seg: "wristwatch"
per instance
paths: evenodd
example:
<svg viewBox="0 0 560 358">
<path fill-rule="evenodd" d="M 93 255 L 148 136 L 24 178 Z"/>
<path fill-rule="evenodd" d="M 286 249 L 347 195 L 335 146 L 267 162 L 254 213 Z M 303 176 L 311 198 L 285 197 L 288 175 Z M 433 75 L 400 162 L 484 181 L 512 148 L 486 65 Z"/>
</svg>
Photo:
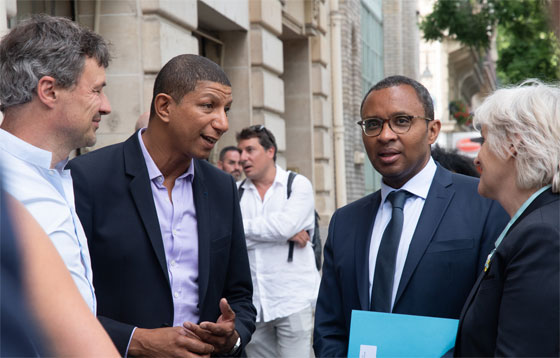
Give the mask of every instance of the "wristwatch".
<svg viewBox="0 0 560 358">
<path fill-rule="evenodd" d="M 228 356 L 231 356 L 236 354 L 239 350 L 241 346 L 241 339 L 239 335 L 237 339 L 237 340 L 230 352 L 229 351 Z"/>
</svg>

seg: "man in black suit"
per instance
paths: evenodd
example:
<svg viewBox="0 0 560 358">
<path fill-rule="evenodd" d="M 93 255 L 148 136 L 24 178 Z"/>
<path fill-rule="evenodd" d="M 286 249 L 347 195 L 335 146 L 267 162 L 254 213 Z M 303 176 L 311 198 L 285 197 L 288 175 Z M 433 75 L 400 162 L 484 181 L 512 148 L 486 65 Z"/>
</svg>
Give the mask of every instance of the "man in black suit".
<svg viewBox="0 0 560 358">
<path fill-rule="evenodd" d="M 507 215 L 498 204 L 477 194 L 478 179 L 452 173 L 438 165 L 430 156 L 430 145 L 436 141 L 441 123 L 434 119 L 433 103 L 427 89 L 416 81 L 402 76 L 392 76 L 381 81 L 373 87 L 364 98 L 361 111 L 364 146 L 374 167 L 383 176 L 382 189 L 336 211 L 331 220 L 324 255 L 323 273 L 315 316 L 314 349 L 317 357 L 343 357 L 347 356 L 351 310 L 365 310 L 451 318 L 456 319 L 493 243 L 507 222 Z M 400 231 L 394 236 L 384 234 L 386 227 L 393 227 L 392 216 L 398 216 L 395 208 L 400 208 Z M 392 201 L 399 191 L 404 193 L 400 205 Z"/>
<path fill-rule="evenodd" d="M 255 328 L 255 310 L 252 304 L 252 286 L 236 186 L 231 176 L 214 167 L 205 161 L 216 142 L 228 128 L 227 114 L 232 102 L 230 81 L 220 67 L 204 57 L 193 55 L 181 55 L 172 59 L 162 68 L 155 81 L 148 128 L 135 133 L 127 141 L 97 150 L 73 160 L 70 165 L 74 182 L 77 211 L 86 233 L 91 254 L 95 288 L 98 299 L 98 316 L 121 353 L 131 356 L 193 356 L 215 354 L 240 355 Z"/>
</svg>

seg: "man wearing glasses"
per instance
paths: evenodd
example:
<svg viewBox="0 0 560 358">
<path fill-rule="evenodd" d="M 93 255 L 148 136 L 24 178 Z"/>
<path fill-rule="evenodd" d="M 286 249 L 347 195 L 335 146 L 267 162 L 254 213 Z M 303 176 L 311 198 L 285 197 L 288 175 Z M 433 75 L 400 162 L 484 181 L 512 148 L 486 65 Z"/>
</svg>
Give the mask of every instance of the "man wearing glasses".
<svg viewBox="0 0 560 358">
<path fill-rule="evenodd" d="M 314 202 L 312 185 L 309 180 L 302 175 L 287 172 L 276 164 L 277 145 L 273 134 L 261 124 L 243 129 L 237 136 L 238 147 L 241 151 L 241 163 L 247 179 L 239 183 L 240 202 L 253 284 L 253 303 L 257 310 L 256 330 L 246 348 L 247 357 L 311 357 L 312 307 L 316 300 L 320 278 L 316 267 L 313 249 L 309 241 L 314 227 Z"/>
<path fill-rule="evenodd" d="M 452 173 L 438 165 L 430 156 L 430 145 L 436 141 L 441 125 L 439 120 L 435 120 L 432 100 L 426 88 L 416 81 L 403 76 L 391 76 L 379 82 L 366 94 L 361 107 L 362 138 L 371 163 L 382 176 L 381 189 L 336 211 L 331 220 L 324 255 L 323 273 L 315 317 L 314 347 L 317 357 L 341 357 L 347 355 L 351 310 L 363 310 L 451 318 L 458 318 L 468 294 L 494 242 L 507 222 L 507 215 L 497 203 L 480 197 L 477 192 L 478 179 Z"/>
</svg>

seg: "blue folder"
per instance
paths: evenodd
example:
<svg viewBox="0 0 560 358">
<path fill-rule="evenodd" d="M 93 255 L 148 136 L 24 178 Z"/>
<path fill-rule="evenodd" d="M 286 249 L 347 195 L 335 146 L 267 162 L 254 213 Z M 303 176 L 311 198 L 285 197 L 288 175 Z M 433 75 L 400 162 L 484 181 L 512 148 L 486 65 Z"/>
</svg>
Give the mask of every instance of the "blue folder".
<svg viewBox="0 0 560 358">
<path fill-rule="evenodd" d="M 370 358 L 397 357 L 441 357 L 454 346 L 458 325 L 458 320 L 431 317 L 353 310 L 352 313 L 349 342 L 348 357 Z"/>
</svg>

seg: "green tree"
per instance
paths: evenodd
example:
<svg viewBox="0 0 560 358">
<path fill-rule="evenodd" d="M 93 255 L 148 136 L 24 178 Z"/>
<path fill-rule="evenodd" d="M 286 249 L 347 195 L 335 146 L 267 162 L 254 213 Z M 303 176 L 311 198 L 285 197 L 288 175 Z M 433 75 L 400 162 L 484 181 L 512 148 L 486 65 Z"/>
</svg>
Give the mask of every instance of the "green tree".
<svg viewBox="0 0 560 358">
<path fill-rule="evenodd" d="M 453 38 L 465 45 L 484 51 L 489 48 L 492 34 L 497 28 L 497 46 L 498 50 L 497 73 L 501 83 L 516 83 L 527 78 L 537 78 L 547 81 L 560 80 L 560 48 L 556 37 L 550 28 L 547 15 L 548 1 L 544 0 L 440 0 L 435 3 L 432 13 L 426 16 L 422 21 L 420 25 L 426 40 L 442 40 L 447 37 Z"/>
</svg>

